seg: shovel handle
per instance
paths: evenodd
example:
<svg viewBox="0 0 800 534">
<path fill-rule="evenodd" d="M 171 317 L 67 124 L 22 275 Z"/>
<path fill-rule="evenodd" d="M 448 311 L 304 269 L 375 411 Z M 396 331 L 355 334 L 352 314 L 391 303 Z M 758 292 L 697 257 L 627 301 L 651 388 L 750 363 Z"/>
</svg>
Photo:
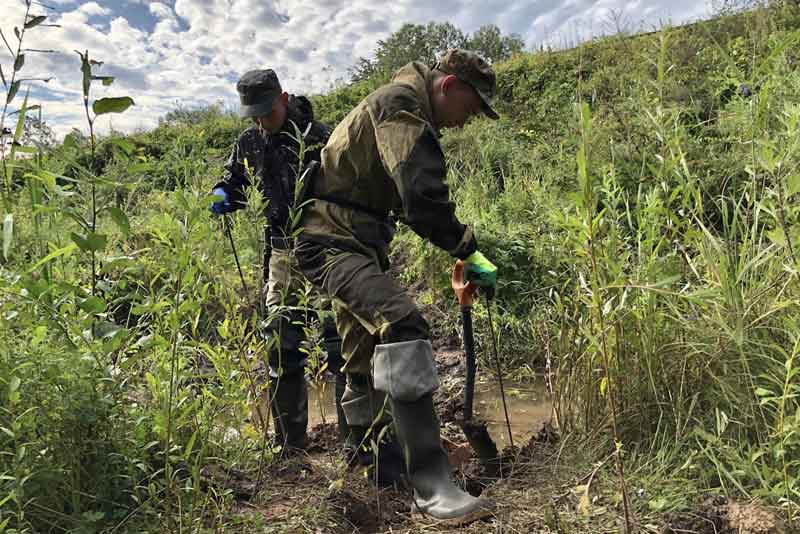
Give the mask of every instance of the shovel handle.
<svg viewBox="0 0 800 534">
<path fill-rule="evenodd" d="M 454 266 L 451 281 L 451 286 L 459 302 L 462 307 L 471 307 L 473 303 L 474 297 L 477 291 L 477 286 L 472 282 L 466 280 L 464 274 L 465 267 L 463 260 L 457 260 Z"/>
<path fill-rule="evenodd" d="M 476 370 L 476 366 L 471 307 L 465 306 L 461 307 L 463 330 L 464 346 L 466 357 L 466 375 L 463 413 L 465 422 L 472 420 L 473 410 L 473 404 Z"/>
<path fill-rule="evenodd" d="M 464 398 L 464 421 L 470 421 L 472 417 L 476 368 L 472 316 L 472 306 L 477 289 L 475 284 L 464 279 L 464 264 L 463 260 L 456 260 L 451 279 L 451 285 L 459 302 L 461 308 L 463 331 L 464 346 L 466 357 L 466 378 Z"/>
</svg>

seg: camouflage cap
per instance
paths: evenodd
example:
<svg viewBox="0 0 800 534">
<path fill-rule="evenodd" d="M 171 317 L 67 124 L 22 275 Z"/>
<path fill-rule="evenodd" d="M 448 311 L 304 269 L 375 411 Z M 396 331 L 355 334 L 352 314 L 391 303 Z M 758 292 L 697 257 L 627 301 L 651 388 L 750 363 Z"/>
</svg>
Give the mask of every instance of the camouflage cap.
<svg viewBox="0 0 800 534">
<path fill-rule="evenodd" d="M 498 119 L 499 115 L 492 107 L 492 101 L 496 92 L 496 78 L 492 67 L 480 56 L 476 52 L 460 49 L 450 49 L 444 53 L 438 62 L 434 65 L 434 69 L 457 76 L 461 80 L 474 88 L 483 101 L 483 111 L 490 119 Z"/>
<path fill-rule="evenodd" d="M 240 117 L 252 117 L 267 116 L 271 114 L 274 99 L 283 92 L 276 73 L 271 69 L 252 70 L 245 73 L 237 83 L 237 91 L 240 97 Z"/>
</svg>

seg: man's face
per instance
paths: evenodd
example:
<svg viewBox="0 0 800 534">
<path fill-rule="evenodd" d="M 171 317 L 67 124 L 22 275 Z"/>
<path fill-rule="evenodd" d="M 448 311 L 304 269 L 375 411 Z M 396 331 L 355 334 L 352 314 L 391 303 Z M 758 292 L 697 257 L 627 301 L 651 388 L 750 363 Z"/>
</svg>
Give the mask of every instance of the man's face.
<svg viewBox="0 0 800 534">
<path fill-rule="evenodd" d="M 439 128 L 461 128 L 474 116 L 482 113 L 483 101 L 473 88 L 453 75 L 447 75 L 435 86 L 432 101 L 436 121 Z"/>
<path fill-rule="evenodd" d="M 274 99 L 270 115 L 253 118 L 253 122 L 258 125 L 263 134 L 274 134 L 280 131 L 286 121 L 288 105 L 288 94 L 284 92 Z"/>
</svg>

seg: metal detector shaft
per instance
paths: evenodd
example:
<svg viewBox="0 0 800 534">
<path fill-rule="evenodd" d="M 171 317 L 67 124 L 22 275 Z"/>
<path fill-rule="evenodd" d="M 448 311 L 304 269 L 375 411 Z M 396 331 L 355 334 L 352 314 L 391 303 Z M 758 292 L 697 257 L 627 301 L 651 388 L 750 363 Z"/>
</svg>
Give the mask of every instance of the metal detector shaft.
<svg viewBox="0 0 800 534">
<path fill-rule="evenodd" d="M 242 284 L 245 293 L 249 293 L 242 270 L 240 264 L 235 244 L 230 228 L 230 222 L 227 217 L 227 215 L 223 215 L 223 224 L 224 230 L 228 237 L 231 245 L 232 251 Z"/>
</svg>

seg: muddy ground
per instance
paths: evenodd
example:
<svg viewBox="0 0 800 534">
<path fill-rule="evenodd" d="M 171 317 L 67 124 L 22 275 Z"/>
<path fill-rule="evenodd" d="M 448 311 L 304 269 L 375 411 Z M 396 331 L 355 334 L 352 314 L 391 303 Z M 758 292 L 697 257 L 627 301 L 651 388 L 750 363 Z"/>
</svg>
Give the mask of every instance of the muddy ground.
<svg viewBox="0 0 800 534">
<path fill-rule="evenodd" d="M 616 485 L 610 451 L 596 449 L 589 443 L 570 436 L 561 436 L 548 423 L 531 430 L 531 438 L 514 449 L 505 448 L 503 474 L 499 477 L 489 477 L 479 463 L 456 423 L 462 412 L 463 353 L 451 344 L 436 347 L 441 386 L 436 396 L 437 409 L 442 422 L 443 443 L 450 456 L 457 482 L 471 494 L 488 496 L 497 503 L 496 513 L 491 518 L 458 528 L 445 527 L 432 520 L 410 513 L 410 491 L 400 488 L 376 489 L 364 471 L 347 470 L 340 454 L 334 424 L 317 425 L 311 432 L 311 445 L 303 456 L 272 465 L 260 488 L 245 474 L 208 470 L 210 483 L 231 489 L 236 499 L 233 509 L 236 532 L 314 533 L 347 534 L 447 532 L 484 533 L 622 533 L 624 524 L 621 494 Z M 692 509 L 664 514 L 651 513 L 648 508 L 646 491 L 632 487 L 630 491 L 636 532 L 719 534 L 760 534 L 788 532 L 771 510 L 752 504 L 733 502 L 718 496 L 703 496 Z"/>
</svg>

